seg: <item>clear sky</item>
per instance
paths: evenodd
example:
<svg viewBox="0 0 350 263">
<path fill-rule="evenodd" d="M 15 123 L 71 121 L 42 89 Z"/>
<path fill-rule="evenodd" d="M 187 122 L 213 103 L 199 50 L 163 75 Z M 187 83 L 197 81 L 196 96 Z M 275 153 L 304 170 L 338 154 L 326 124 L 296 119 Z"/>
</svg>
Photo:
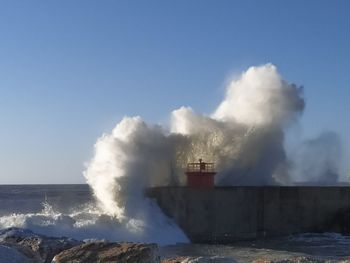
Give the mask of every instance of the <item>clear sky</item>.
<svg viewBox="0 0 350 263">
<path fill-rule="evenodd" d="M 276 1 L 214 1 L 185 0 L 179 1 L 152 0 L 148 1 L 86 1 L 27 1 L 7 0 L 0 3 L 0 183 L 82 183 L 84 164 L 92 157 L 95 140 L 104 132 L 109 132 L 124 115 L 139 115 L 152 123 L 167 123 L 170 112 L 183 105 L 188 105 L 198 112 L 211 113 L 223 97 L 225 84 L 230 76 L 252 66 L 270 62 L 276 65 L 285 79 L 305 87 L 306 109 L 300 125 L 304 137 L 312 137 L 324 131 L 335 130 L 342 138 L 346 150 L 350 144 L 350 86 L 350 1 Z M 349 154 L 344 154 L 345 163 L 350 164 Z"/>
</svg>

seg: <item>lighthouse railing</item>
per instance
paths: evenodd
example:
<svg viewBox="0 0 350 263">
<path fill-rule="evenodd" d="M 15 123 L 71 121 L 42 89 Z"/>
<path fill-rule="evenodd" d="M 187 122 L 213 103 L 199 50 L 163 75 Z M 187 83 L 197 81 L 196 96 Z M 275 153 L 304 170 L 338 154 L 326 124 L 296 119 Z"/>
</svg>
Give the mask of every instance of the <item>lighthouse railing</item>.
<svg viewBox="0 0 350 263">
<path fill-rule="evenodd" d="M 211 173 L 215 172 L 215 167 L 214 163 L 208 163 L 203 162 L 199 163 L 188 163 L 186 172 L 198 172 L 207 173 Z"/>
</svg>

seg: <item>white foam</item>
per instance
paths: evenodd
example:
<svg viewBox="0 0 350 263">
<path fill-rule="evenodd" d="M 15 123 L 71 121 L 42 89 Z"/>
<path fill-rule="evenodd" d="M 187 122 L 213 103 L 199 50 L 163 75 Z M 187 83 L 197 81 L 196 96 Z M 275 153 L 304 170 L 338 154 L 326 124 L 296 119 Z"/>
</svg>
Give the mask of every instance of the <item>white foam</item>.
<svg viewBox="0 0 350 263">
<path fill-rule="evenodd" d="M 66 236 L 81 240 L 90 239 L 100 239 L 114 241 L 154 242 L 160 244 L 173 244 L 179 241 L 187 242 L 187 238 L 180 231 L 180 234 L 174 233 L 173 228 L 177 229 L 173 222 L 158 211 L 158 207 L 154 206 L 153 213 L 160 213 L 155 220 L 145 224 L 143 220 L 138 220 L 134 218 L 126 219 L 122 223 L 115 218 L 102 212 L 92 204 L 68 214 L 61 213 L 58 211 L 54 211 L 50 205 L 46 203 L 42 211 L 38 213 L 18 214 L 5 215 L 0 217 L 0 229 L 11 227 L 17 227 L 29 229 L 36 233 L 52 236 Z"/>
</svg>

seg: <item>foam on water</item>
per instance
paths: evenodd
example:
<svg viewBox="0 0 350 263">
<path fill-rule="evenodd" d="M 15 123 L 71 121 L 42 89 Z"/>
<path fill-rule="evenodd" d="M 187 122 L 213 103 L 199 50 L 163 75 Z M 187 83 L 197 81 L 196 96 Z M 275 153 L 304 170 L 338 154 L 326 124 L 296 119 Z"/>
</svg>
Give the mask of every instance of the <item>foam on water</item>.
<svg viewBox="0 0 350 263">
<path fill-rule="evenodd" d="M 17 213 L 4 215 L 0 217 L 0 229 L 16 226 L 17 227 L 30 229 L 34 232 L 50 236 L 69 236 L 80 240 L 89 239 L 102 239 L 112 241 L 155 242 L 159 244 L 171 244 L 180 241 L 186 242 L 188 238 L 180 232 L 173 230 L 177 228 L 172 221 L 161 213 L 156 205 L 149 201 L 150 210 L 147 211 L 151 214 L 144 214 L 142 218 L 137 218 L 125 219 L 122 223 L 112 216 L 106 215 L 93 204 L 89 204 L 74 210 L 70 213 L 62 213 L 59 211 L 55 211 L 49 203 L 43 203 L 43 207 L 42 211 L 35 213 Z M 154 217 L 154 220 L 147 220 L 148 224 L 145 224 L 144 217 Z"/>
</svg>

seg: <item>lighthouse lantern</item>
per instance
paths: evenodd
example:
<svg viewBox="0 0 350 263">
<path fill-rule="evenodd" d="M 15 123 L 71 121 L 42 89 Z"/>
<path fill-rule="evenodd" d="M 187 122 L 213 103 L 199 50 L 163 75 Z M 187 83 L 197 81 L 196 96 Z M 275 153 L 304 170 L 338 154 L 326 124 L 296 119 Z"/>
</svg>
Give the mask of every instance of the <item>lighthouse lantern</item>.
<svg viewBox="0 0 350 263">
<path fill-rule="evenodd" d="M 187 180 L 187 185 L 188 187 L 197 188 L 213 188 L 214 186 L 214 177 L 216 173 L 215 171 L 215 167 L 214 163 L 210 163 L 204 162 L 200 158 L 198 163 L 188 163 L 186 172 Z"/>
</svg>

